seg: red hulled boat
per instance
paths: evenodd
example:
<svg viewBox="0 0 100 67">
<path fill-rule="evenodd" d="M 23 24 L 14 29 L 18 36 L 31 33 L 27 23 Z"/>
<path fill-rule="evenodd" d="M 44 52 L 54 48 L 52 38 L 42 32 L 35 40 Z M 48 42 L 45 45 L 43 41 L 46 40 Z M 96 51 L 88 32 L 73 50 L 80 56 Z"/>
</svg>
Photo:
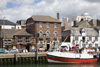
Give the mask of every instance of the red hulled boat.
<svg viewBox="0 0 100 67">
<path fill-rule="evenodd" d="M 93 54 L 83 53 L 79 53 L 65 52 L 50 52 L 46 53 L 46 58 L 47 56 L 48 63 L 93 63 L 97 62 L 98 59 L 96 53 L 95 55 Z"/>
</svg>

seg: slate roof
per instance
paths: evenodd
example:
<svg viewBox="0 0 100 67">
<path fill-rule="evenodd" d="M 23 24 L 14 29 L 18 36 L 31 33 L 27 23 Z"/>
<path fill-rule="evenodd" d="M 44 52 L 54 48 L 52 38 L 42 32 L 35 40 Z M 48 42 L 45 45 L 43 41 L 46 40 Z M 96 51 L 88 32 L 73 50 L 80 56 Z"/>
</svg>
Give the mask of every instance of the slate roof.
<svg viewBox="0 0 100 67">
<path fill-rule="evenodd" d="M 19 29 L 21 30 L 15 29 L 2 29 L 2 33 L 3 32 L 5 31 L 5 35 L 6 33 L 5 38 L 13 38 L 14 35 L 21 36 L 31 36 L 32 34 L 25 29 Z"/>
<path fill-rule="evenodd" d="M 0 25 L 3 25 L 3 22 L 5 22 L 5 25 L 17 25 L 17 24 L 12 22 L 8 20 L 4 20 L 0 19 Z"/>
<path fill-rule="evenodd" d="M 75 25 L 82 28 L 87 27 L 91 27 L 91 25 L 86 21 L 83 21 L 79 22 Z"/>
<path fill-rule="evenodd" d="M 72 35 L 77 36 L 82 36 L 82 33 L 81 35 L 80 30 L 83 28 L 73 27 L 72 28 L 64 30 L 63 32 L 62 30 L 62 36 L 66 36 L 70 33 L 72 33 L 69 35 L 71 35 L 74 36 Z M 91 36 L 98 36 L 98 33 L 95 29 L 91 28 L 84 28 L 86 32 L 86 35 Z M 70 31 L 71 32 L 69 32 L 69 31 Z"/>
<path fill-rule="evenodd" d="M 34 15 L 31 17 L 34 21 L 38 21 L 47 22 L 56 22 L 61 23 L 61 21 L 59 21 L 59 20 L 49 16 L 39 15 Z"/>
<path fill-rule="evenodd" d="M 65 31 L 62 31 L 62 37 L 66 37 L 67 35 L 71 33 L 71 31 L 69 30 Z"/>
<path fill-rule="evenodd" d="M 99 34 L 100 26 L 97 26 L 93 27 Z"/>
<path fill-rule="evenodd" d="M 33 34 L 29 33 L 26 29 L 20 29 L 22 30 L 18 30 L 18 32 L 13 35 L 22 36 L 24 35 L 24 36 L 28 35 L 31 36 Z"/>
<path fill-rule="evenodd" d="M 98 36 L 99 35 L 97 31 L 92 28 L 83 28 L 85 29 L 87 34 L 85 35 L 92 36 Z"/>
</svg>

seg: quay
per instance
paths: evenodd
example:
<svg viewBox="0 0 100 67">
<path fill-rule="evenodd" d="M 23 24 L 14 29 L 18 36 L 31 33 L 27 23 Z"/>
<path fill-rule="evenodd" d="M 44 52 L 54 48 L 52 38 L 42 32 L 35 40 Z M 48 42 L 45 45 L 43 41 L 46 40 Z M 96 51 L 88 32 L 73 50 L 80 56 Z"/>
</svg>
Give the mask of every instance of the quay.
<svg viewBox="0 0 100 67">
<path fill-rule="evenodd" d="M 23 63 L 28 63 L 26 62 L 31 63 L 33 63 L 31 62 L 36 63 L 47 62 L 46 56 L 46 52 L 38 52 L 38 60 L 35 58 L 37 58 L 35 54 L 36 53 L 30 52 L 26 53 L 16 53 L 10 54 L 12 53 L 8 54 L 0 54 L 0 65 L 5 64 L 10 64 L 8 63 L 12 64 Z"/>
</svg>

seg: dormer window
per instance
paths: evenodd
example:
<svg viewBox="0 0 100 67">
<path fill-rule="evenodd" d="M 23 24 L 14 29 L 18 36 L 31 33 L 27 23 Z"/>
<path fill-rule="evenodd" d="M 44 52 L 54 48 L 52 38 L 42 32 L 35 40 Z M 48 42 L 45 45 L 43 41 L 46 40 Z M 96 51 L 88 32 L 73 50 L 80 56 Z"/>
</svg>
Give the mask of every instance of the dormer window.
<svg viewBox="0 0 100 67">
<path fill-rule="evenodd" d="M 84 31 L 81 32 L 84 33 L 85 33 L 85 29 Z"/>
<path fill-rule="evenodd" d="M 82 29 L 82 33 L 85 33 L 85 29 Z"/>
</svg>

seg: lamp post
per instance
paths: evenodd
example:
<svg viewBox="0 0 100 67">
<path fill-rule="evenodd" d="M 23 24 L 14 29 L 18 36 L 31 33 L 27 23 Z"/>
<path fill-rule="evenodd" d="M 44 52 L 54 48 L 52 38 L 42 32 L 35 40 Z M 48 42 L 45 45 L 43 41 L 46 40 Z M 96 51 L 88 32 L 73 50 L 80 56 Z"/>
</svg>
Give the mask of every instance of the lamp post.
<svg viewBox="0 0 100 67">
<path fill-rule="evenodd" d="M 4 18 L 6 17 L 3 17 L 3 23 L 4 35 L 4 39 L 3 48 L 5 48 L 5 25 L 4 27 L 5 23 Z"/>
</svg>

